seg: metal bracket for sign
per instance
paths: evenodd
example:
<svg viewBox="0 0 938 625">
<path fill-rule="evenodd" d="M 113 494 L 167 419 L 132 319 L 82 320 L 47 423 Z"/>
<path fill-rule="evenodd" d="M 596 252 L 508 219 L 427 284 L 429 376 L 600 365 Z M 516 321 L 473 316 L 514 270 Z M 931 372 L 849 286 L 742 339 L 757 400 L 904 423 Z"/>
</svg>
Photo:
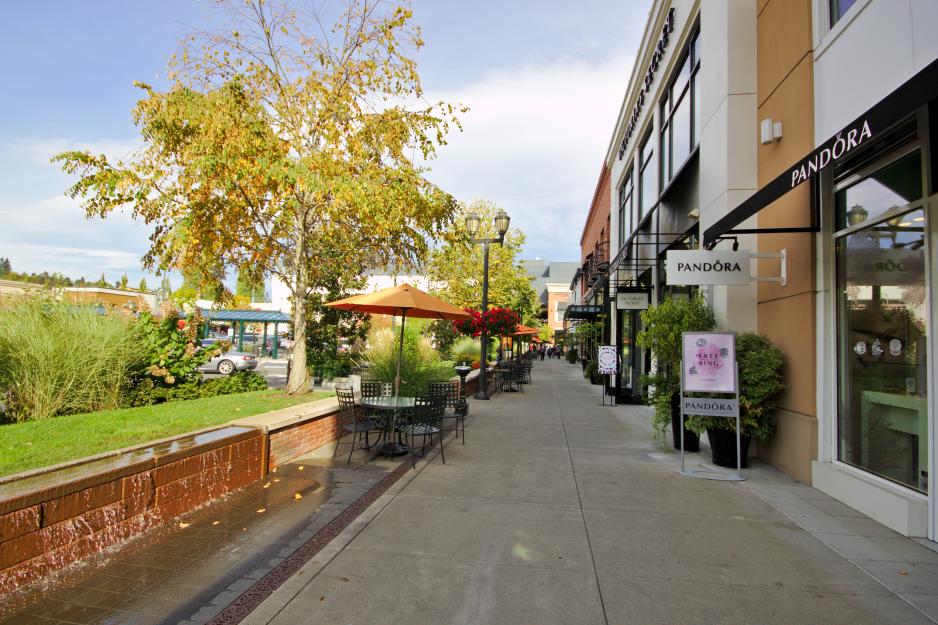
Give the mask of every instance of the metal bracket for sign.
<svg viewBox="0 0 938 625">
<path fill-rule="evenodd" d="M 749 257 L 759 259 L 780 259 L 780 276 L 752 276 L 751 280 L 759 282 L 770 282 L 777 283 L 783 286 L 787 286 L 787 250 L 783 249 L 777 253 L 752 253 Z"/>
<path fill-rule="evenodd" d="M 681 467 L 680 474 L 694 478 L 722 481 L 743 481 L 747 479 L 742 476 L 741 467 L 742 469 L 739 399 L 739 386 L 738 363 L 734 371 L 735 404 L 733 416 L 725 418 L 736 418 L 736 441 L 737 471 L 735 475 L 716 470 L 699 469 L 695 470 L 688 470 L 685 463 L 684 422 L 684 396 L 685 392 L 684 385 L 684 375 L 681 376 L 680 411 L 679 427 L 681 442 Z"/>
</svg>

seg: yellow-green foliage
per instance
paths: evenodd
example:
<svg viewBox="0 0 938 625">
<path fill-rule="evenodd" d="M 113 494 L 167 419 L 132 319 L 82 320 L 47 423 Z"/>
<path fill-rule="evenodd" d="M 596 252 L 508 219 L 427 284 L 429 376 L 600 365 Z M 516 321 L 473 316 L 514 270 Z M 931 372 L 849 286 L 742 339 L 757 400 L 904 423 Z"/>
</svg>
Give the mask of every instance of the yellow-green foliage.
<svg viewBox="0 0 938 625">
<path fill-rule="evenodd" d="M 40 420 L 59 415 L 117 408 L 130 378 L 130 371 L 139 366 L 140 352 L 136 347 L 126 319 L 112 314 L 100 314 L 94 307 L 72 305 L 43 298 L 22 298 L 0 307 L 0 392 L 6 408 L 5 419 L 17 421 Z"/>
<path fill-rule="evenodd" d="M 405 325 L 403 354 L 401 365 L 401 395 L 411 395 L 426 391 L 429 382 L 447 380 L 454 376 L 453 363 L 442 360 L 427 338 L 422 336 L 418 328 Z M 393 331 L 386 328 L 373 330 L 368 337 L 368 345 L 363 354 L 365 360 L 368 364 L 369 376 L 375 379 L 391 382 L 395 379 L 398 355 L 400 347 L 400 326 Z"/>
<path fill-rule="evenodd" d="M 470 337 L 463 337 L 455 342 L 451 348 L 450 353 L 454 361 L 461 363 L 466 362 L 478 361 L 481 356 L 481 347 L 479 341 Z"/>
</svg>

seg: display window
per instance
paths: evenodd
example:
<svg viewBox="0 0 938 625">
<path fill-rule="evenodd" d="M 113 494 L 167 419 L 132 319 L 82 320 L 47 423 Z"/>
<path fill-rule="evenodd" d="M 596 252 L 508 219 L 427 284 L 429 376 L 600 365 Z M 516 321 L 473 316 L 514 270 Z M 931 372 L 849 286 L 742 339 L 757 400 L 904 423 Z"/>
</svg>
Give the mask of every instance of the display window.
<svg viewBox="0 0 938 625">
<path fill-rule="evenodd" d="M 838 354 L 838 393 L 836 431 L 838 460 L 921 492 L 928 492 L 928 318 L 928 225 L 921 151 L 916 144 L 898 150 L 861 171 L 841 172 L 834 188 L 835 225 L 834 242 L 835 254 Z"/>
</svg>

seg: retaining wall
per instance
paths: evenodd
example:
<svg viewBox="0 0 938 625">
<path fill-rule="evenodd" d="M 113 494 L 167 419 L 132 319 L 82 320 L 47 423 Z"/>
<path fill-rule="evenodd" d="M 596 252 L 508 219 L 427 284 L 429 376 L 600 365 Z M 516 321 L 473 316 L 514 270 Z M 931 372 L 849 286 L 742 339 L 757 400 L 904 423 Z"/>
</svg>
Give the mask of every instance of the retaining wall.
<svg viewBox="0 0 938 625">
<path fill-rule="evenodd" d="M 0 481 L 0 594 L 40 578 L 94 553 L 118 544 L 262 477 L 266 467 L 266 442 L 263 433 L 254 428 L 230 426 L 215 430 L 176 438 L 143 448 L 99 457 L 61 467 L 37 471 Z"/>
<path fill-rule="evenodd" d="M 63 465 L 0 478 L 0 594 L 43 577 L 92 554 L 117 545 L 263 477 L 271 469 L 333 443 L 339 437 L 338 400 L 334 397 L 235 421 L 229 426 L 160 441 L 143 447 L 108 453 Z M 469 395 L 476 392 L 478 372 L 472 372 L 466 386 Z"/>
</svg>

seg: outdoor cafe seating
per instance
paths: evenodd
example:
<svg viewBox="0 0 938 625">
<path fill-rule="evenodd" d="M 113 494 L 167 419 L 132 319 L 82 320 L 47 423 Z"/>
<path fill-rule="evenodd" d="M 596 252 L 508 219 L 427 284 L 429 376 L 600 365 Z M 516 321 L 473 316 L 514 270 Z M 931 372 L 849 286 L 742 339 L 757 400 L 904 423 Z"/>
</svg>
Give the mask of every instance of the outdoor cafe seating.
<svg viewBox="0 0 938 625">
<path fill-rule="evenodd" d="M 409 396 L 395 396 L 392 382 L 380 380 L 361 380 L 361 394 L 356 394 L 350 386 L 335 387 L 340 406 L 340 431 L 344 436 L 351 434 L 348 464 L 355 450 L 376 450 L 376 454 L 388 456 L 411 455 L 412 466 L 416 466 L 416 458 L 424 455 L 428 447 L 432 447 L 435 436 L 439 441 L 442 460 L 445 464 L 444 438 L 449 429 L 445 427 L 446 420 L 452 420 L 456 439 L 465 444 L 466 411 L 459 379 L 429 383 L 426 391 Z M 501 362 L 488 371 L 488 384 L 490 397 L 498 392 L 524 392 L 524 387 L 532 382 L 533 359 L 527 353 Z"/>
</svg>

